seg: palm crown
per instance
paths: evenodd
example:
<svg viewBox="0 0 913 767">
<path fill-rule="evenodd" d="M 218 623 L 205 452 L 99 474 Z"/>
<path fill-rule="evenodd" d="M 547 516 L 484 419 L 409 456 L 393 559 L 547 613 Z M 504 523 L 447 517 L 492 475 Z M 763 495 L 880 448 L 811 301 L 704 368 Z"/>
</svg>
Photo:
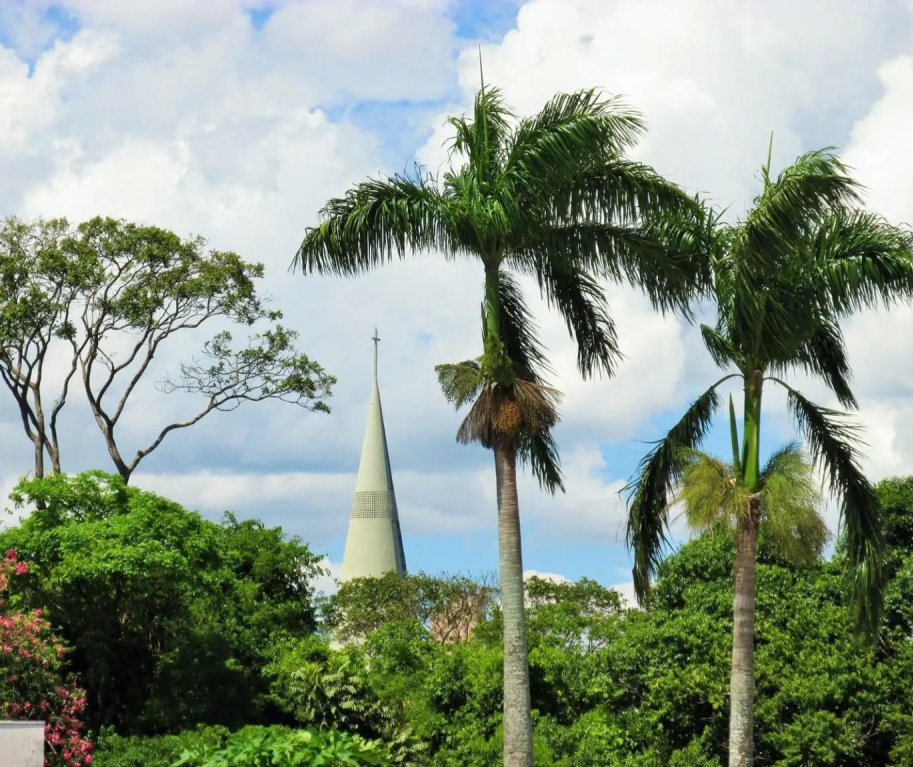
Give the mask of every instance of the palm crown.
<svg viewBox="0 0 913 767">
<path fill-rule="evenodd" d="M 689 245 L 694 227 L 681 225 L 699 212 L 696 203 L 650 168 L 623 158 L 644 130 L 640 116 L 615 98 L 604 100 L 596 90 L 557 95 L 534 117 L 516 120 L 497 89 L 483 87 L 476 97 L 472 117 L 450 118 L 454 133 L 450 155 L 466 161 L 438 178 L 419 168 L 411 174 L 366 181 L 323 207 L 321 224 L 308 230 L 293 263 L 304 270 L 351 276 L 411 253 L 439 252 L 449 259 L 465 256 L 480 259 L 485 271 L 485 299 L 482 307 L 483 355 L 477 360 L 437 367 L 444 394 L 457 405 L 477 401 L 460 432 L 461 438 L 490 445 L 497 432 L 498 399 L 521 407 L 517 445 L 542 484 L 551 491 L 562 485 L 556 450 L 549 431 L 558 417 L 554 408 L 557 393 L 546 385 L 549 367 L 517 278 L 531 275 L 549 304 L 561 313 L 578 348 L 578 368 L 585 377 L 601 371 L 611 375 L 620 356 L 614 324 L 609 316 L 599 279 L 624 280 L 642 288 L 657 308 L 687 313 L 689 302 L 708 271 Z"/>
<path fill-rule="evenodd" d="M 823 499 L 814 475 L 813 465 L 804 455 L 798 443 L 791 442 L 774 451 L 761 471 L 756 492 L 752 494 L 744 487 L 737 463 L 729 463 L 697 450 L 683 450 L 681 457 L 681 481 L 675 500 L 681 503 L 688 528 L 701 532 L 736 532 L 739 519 L 749 514 L 752 501 L 757 498 L 761 536 L 770 541 L 778 552 L 795 564 L 808 564 L 816 561 L 831 535 L 821 514 Z"/>
<path fill-rule="evenodd" d="M 742 221 L 723 224 L 719 212 L 708 213 L 705 246 L 712 255 L 713 291 L 718 314 L 715 327 L 700 326 L 705 345 L 719 368 L 737 370 L 714 384 L 692 404 L 684 416 L 642 461 L 637 479 L 630 485 L 628 540 L 635 550 L 635 585 L 644 597 L 665 541 L 665 509 L 673 486 L 683 471 L 677 449 L 699 447 L 720 404 L 717 386 L 733 377 L 745 380 L 744 430 L 740 450 L 733 412 L 732 432 L 734 464 L 742 485 L 753 492 L 759 483 L 760 410 L 762 385 L 768 380 L 786 388 L 788 404 L 814 458 L 822 467 L 831 491 L 839 497 L 852 590 L 860 621 L 871 627 L 877 618 L 883 585 L 877 505 L 872 488 L 859 467 L 858 433 L 841 412 L 816 405 L 782 380 L 787 373 L 802 371 L 824 381 L 844 407 L 855 407 L 850 368 L 839 320 L 859 309 L 913 297 L 913 239 L 910 232 L 860 208 L 860 186 L 847 175 L 847 169 L 829 149 L 805 154 L 774 179 L 766 165 L 762 170 L 763 189 Z"/>
</svg>

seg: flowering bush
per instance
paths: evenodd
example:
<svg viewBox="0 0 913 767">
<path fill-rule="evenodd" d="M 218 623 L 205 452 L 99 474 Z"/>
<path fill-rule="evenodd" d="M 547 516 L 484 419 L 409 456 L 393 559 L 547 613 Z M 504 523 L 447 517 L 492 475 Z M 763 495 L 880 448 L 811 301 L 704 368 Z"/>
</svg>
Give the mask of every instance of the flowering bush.
<svg viewBox="0 0 913 767">
<path fill-rule="evenodd" d="M 46 767 L 85 767 L 92 763 L 92 744 L 82 736 L 81 714 L 86 704 L 85 692 L 75 684 L 61 684 L 64 646 L 52 635 L 49 622 L 42 618 L 41 611 L 16 612 L 6 609 L 6 595 L 11 578 L 28 573 L 28 565 L 19 560 L 15 551 L 9 550 L 0 562 L 0 718 L 45 721 Z"/>
</svg>

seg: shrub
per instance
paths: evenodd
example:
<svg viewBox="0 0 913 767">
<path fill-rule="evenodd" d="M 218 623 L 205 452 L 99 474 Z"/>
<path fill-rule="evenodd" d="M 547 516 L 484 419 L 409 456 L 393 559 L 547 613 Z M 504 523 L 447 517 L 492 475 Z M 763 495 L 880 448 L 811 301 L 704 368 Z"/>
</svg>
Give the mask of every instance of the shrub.
<svg viewBox="0 0 913 767">
<path fill-rule="evenodd" d="M 41 610 L 18 612 L 7 609 L 5 597 L 11 578 L 28 574 L 28 564 L 19 560 L 15 550 L 8 550 L 0 563 L 0 719 L 45 721 L 46 767 L 83 767 L 92 763 L 92 745 L 81 733 L 82 727 L 81 718 L 86 704 L 85 693 L 74 683 L 62 684 L 62 666 L 66 648 L 51 634 L 50 625 L 42 616 Z"/>
<path fill-rule="evenodd" d="M 93 767 L 169 767 L 186 752 L 210 748 L 214 749 L 222 746 L 229 733 L 229 729 L 218 726 L 208 727 L 203 726 L 177 735 L 168 735 L 152 737 L 125 737 L 114 734 L 110 727 L 99 734 Z"/>
<path fill-rule="evenodd" d="M 318 765 L 325 767 L 356 767 L 388 764 L 388 758 L 382 746 L 357 736 L 335 731 L 294 730 L 278 727 L 260 727 L 252 726 L 243 729 L 228 737 L 224 745 L 215 747 L 210 745 L 198 747 L 184 752 L 173 767 L 310 767 Z"/>
</svg>

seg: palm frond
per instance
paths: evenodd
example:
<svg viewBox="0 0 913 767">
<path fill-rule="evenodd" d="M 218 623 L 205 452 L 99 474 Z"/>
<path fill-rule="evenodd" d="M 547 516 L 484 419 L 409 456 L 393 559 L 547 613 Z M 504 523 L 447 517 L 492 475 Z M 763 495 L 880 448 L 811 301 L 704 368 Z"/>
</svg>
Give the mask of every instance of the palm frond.
<svg viewBox="0 0 913 767">
<path fill-rule="evenodd" d="M 792 442 L 783 446 L 772 454 L 761 474 L 761 534 L 772 541 L 780 553 L 790 561 L 799 564 L 810 564 L 816 562 L 830 536 L 821 512 L 823 498 L 814 476 L 814 466 L 803 454 L 799 443 Z"/>
<path fill-rule="evenodd" d="M 438 377 L 439 384 L 446 399 L 458 409 L 472 401 L 478 396 L 484 384 L 481 374 L 481 367 L 477 361 L 469 360 L 454 364 L 440 364 L 435 366 L 435 371 Z"/>
<path fill-rule="evenodd" d="M 456 438 L 457 442 L 464 444 L 477 443 L 490 450 L 495 443 L 492 425 L 492 421 L 495 411 L 495 406 L 492 385 L 486 385 L 482 389 L 458 428 Z"/>
<path fill-rule="evenodd" d="M 749 511 L 750 495 L 735 472 L 733 465 L 698 450 L 683 450 L 681 459 L 682 463 L 680 486 L 676 500 L 684 505 L 684 515 L 690 529 L 702 532 L 711 532 L 722 528 L 734 530 L 734 521 Z"/>
<path fill-rule="evenodd" d="M 343 197 L 331 199 L 320 212 L 322 222 L 315 227 L 308 229 L 292 263 L 292 270 L 300 269 L 304 272 L 350 276 L 369 270 L 392 260 L 394 255 L 403 259 L 410 251 L 421 252 L 440 249 L 446 257 L 454 257 L 461 248 L 451 233 L 451 218 L 447 202 L 438 192 L 432 179 L 419 171 L 414 178 L 399 176 L 368 180 L 357 185 Z"/>
<path fill-rule="evenodd" d="M 738 353 L 729 340 L 721 333 L 705 324 L 701 324 L 700 328 L 703 341 L 714 362 L 718 367 L 726 368 L 736 363 L 738 359 Z"/>
<path fill-rule="evenodd" d="M 885 584 L 884 555 L 884 543 L 878 503 L 873 488 L 859 467 L 859 454 L 856 446 L 860 443 L 857 426 L 845 422 L 846 414 L 817 406 L 779 379 L 773 379 L 788 391 L 788 404 L 808 444 L 813 459 L 823 467 L 830 489 L 841 500 L 841 527 L 846 540 L 846 554 L 851 599 L 855 609 L 858 626 L 871 633 L 877 632 L 883 605 L 883 592 Z"/>
<path fill-rule="evenodd" d="M 499 173 L 502 166 L 514 116 L 512 111 L 506 106 L 501 89 L 489 86 L 480 89 L 475 95 L 472 121 L 465 117 L 451 117 L 447 121 L 454 130 L 454 136 L 450 143 L 450 153 L 463 155 L 482 181 L 487 181 Z"/>
<path fill-rule="evenodd" d="M 778 471 L 787 474 L 791 474 L 798 470 L 799 465 L 803 462 L 800 443 L 796 441 L 790 441 L 776 449 L 769 457 L 761 471 L 759 482 L 761 487 Z"/>
<path fill-rule="evenodd" d="M 566 183 L 583 171 L 600 166 L 634 145 L 646 129 L 641 115 L 628 107 L 618 97 L 606 99 L 595 89 L 554 96 L 535 116 L 521 120 L 509 140 L 504 173 L 529 201 L 546 199 L 556 183 Z"/>
<path fill-rule="evenodd" d="M 651 577 L 658 566 L 667 537 L 667 510 L 675 489 L 681 477 L 683 448 L 694 450 L 699 447 L 707 432 L 720 402 L 716 389 L 724 382 L 739 374 L 731 374 L 718 381 L 693 402 L 679 422 L 655 446 L 640 462 L 636 477 L 622 490 L 628 497 L 627 545 L 634 550 L 635 560 L 633 575 L 638 601 L 645 602 L 648 596 Z"/>
<path fill-rule="evenodd" d="M 515 373 L 519 379 L 545 385 L 544 377 L 553 372 L 548 362 L 545 350 L 537 337 L 538 327 L 525 301 L 521 287 L 509 272 L 502 270 L 499 276 L 500 321 L 501 337 L 505 352 L 513 363 Z"/>
<path fill-rule="evenodd" d="M 680 187 L 661 176 L 652 167 L 633 161 L 617 158 L 594 167 L 585 169 L 565 179 L 559 179 L 539 191 L 537 208 L 544 216 L 542 223 L 551 226 L 560 226 L 583 221 L 600 224 L 632 225 L 649 221 L 668 222 L 687 215 L 696 224 L 703 211 L 701 203 L 690 196 Z"/>
<path fill-rule="evenodd" d="M 537 264 L 536 278 L 543 296 L 549 306 L 556 308 L 564 318 L 569 335 L 576 341 L 578 351 L 577 358 L 578 368 L 584 379 L 602 371 L 610 377 L 614 375 L 616 363 L 623 357 L 618 345 L 615 324 L 607 312 L 608 307 L 602 286 L 586 271 L 568 259 L 560 258 L 554 254 L 546 262 Z"/>
<path fill-rule="evenodd" d="M 759 196 L 755 198 L 753 207 L 744 223 L 746 246 L 753 259 L 761 259 L 764 269 L 775 268 L 781 259 L 788 257 L 795 247 L 805 241 L 815 225 L 833 211 L 860 203 L 859 184 L 847 175 L 847 169 L 830 147 L 804 154 L 780 173 L 776 180 L 767 183 Z"/>
<path fill-rule="evenodd" d="M 691 247 L 692 238 L 685 227 L 668 222 L 661 226 L 657 221 L 645 226 L 604 224 L 585 222 L 569 226 L 530 227 L 525 230 L 522 242 L 507 255 L 507 263 L 518 271 L 536 276 L 541 264 L 557 257 L 567 260 L 593 276 L 619 283 L 627 283 L 646 294 L 654 308 L 664 312 L 673 311 L 690 318 L 692 301 L 703 292 L 709 270 L 705 256 Z"/>
<path fill-rule="evenodd" d="M 518 456 L 523 463 L 528 465 L 541 488 L 552 494 L 559 490 L 564 493 L 565 489 L 557 444 L 551 431 L 547 431 L 534 434 L 521 434 L 518 441 Z"/>
<path fill-rule="evenodd" d="M 822 222 L 811 241 L 810 248 L 815 265 L 814 276 L 824 283 L 823 290 L 815 291 L 827 300 L 827 308 L 840 317 L 861 309 L 882 305 L 887 307 L 899 300 L 909 301 L 913 296 L 913 234 L 909 229 L 893 226 L 876 214 L 861 210 L 836 210 Z"/>
<path fill-rule="evenodd" d="M 797 366 L 812 375 L 819 377 L 834 393 L 843 407 L 855 409 L 859 406 L 851 387 L 852 372 L 844 343 L 842 331 L 838 324 L 830 319 L 819 323 L 816 330 L 806 336 L 802 343 L 790 359 L 772 362 L 768 369 L 774 373 L 785 372 L 789 367 Z"/>
<path fill-rule="evenodd" d="M 737 226 L 729 243 L 730 263 L 722 285 L 718 280 L 717 289 L 724 288 L 722 311 L 730 336 L 751 347 L 751 354 L 776 359 L 793 359 L 807 324 L 801 317 L 814 318 L 827 312 L 815 312 L 817 303 L 822 300 L 822 292 L 807 290 L 808 274 L 800 267 L 809 260 L 802 257 L 822 222 L 859 201 L 859 185 L 847 175 L 845 166 L 828 148 L 801 156 L 775 180 L 770 181 L 765 168 L 765 186 L 744 221 Z"/>
</svg>

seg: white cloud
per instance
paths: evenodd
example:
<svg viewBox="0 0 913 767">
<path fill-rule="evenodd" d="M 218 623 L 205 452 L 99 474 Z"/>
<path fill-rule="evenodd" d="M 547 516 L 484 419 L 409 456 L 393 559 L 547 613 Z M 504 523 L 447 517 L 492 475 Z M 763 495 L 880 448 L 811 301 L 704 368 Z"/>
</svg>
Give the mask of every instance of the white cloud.
<svg viewBox="0 0 913 767">
<path fill-rule="evenodd" d="M 571 580 L 561 574 L 537 571 L 537 570 L 528 569 L 523 572 L 524 581 L 532 578 L 536 578 L 553 582 L 559 584 L 571 583 Z"/>
<path fill-rule="evenodd" d="M 913 172 L 913 153 L 908 150 L 906 144 L 913 129 L 913 53 L 886 62 L 878 71 L 883 91 L 880 98 L 874 103 L 866 115 L 854 124 L 845 156 L 846 161 L 854 168 L 854 176 L 868 187 L 867 200 L 873 208 L 894 221 L 913 221 L 913 189 L 902 179 L 908 179 Z"/>
<path fill-rule="evenodd" d="M 71 0 L 83 30 L 39 56 L 32 75 L 10 50 L 0 47 L 0 202 L 6 211 L 27 215 L 121 216 L 209 237 L 213 245 L 268 264 L 268 287 L 307 351 L 340 378 L 330 417 L 268 406 L 215 415 L 194 430 L 174 435 L 145 464 L 137 481 L 196 508 L 246 510 L 281 523 L 320 545 L 346 529 L 371 374 L 369 337 L 376 322 L 381 331 L 381 383 L 399 500 L 407 536 L 494 530 L 494 479 L 489 455 L 453 444 L 458 419 L 438 393 L 432 365 L 477 355 L 481 271 L 474 263 L 416 259 L 349 281 L 289 276 L 286 270 L 299 239 L 324 201 L 380 168 L 386 137 L 335 117 L 359 101 L 420 99 L 466 109 L 479 77 L 474 46 L 452 61 L 457 41 L 443 0 L 394 0 L 379 4 L 317 0 L 278 3 L 263 32 L 253 33 L 242 0 L 172 0 L 135 7 L 115 0 Z M 483 50 L 486 80 L 498 84 L 521 115 L 535 111 L 553 92 L 601 84 L 646 113 L 651 130 L 636 154 L 691 189 L 701 189 L 738 212 L 753 194 L 752 175 L 764 158 L 772 129 L 776 167 L 803 150 L 851 138 L 847 153 L 876 208 L 897 219 L 909 218 L 911 155 L 906 138 L 913 112 L 910 20 L 890 0 L 736 4 L 713 0 L 532 0 L 520 8 L 516 30 Z M 574 349 L 560 320 L 533 301 L 565 398 L 560 434 L 569 494 L 550 498 L 525 476 L 520 488 L 524 519 L 536 535 L 613 543 L 621 538 L 620 469 L 606 464 L 599 443 L 652 437 L 650 419 L 664 409 L 678 409 L 697 394 L 710 365 L 694 331 L 657 315 L 631 290 L 613 287 L 609 295 L 625 359 L 615 381 L 582 382 L 575 370 Z M 874 436 L 870 457 L 874 471 L 903 471 L 913 458 L 912 409 L 903 383 L 913 371 L 913 355 L 904 344 L 911 316 L 897 312 L 861 317 L 846 326 L 865 420 Z M 146 443 L 161 419 L 186 413 L 192 404 L 186 397 L 164 398 L 148 386 L 126 418 L 123 438 L 132 446 Z M 93 425 L 74 405 L 68 468 L 103 454 Z M 0 404 L 4 441 L 18 451 L 6 464 L 11 472 L 28 469 L 29 447 L 5 398 Z M 13 20 L 23 49 L 38 50 L 45 33 L 25 11 Z M 441 115 L 436 115 L 420 156 L 434 168 L 443 161 Z M 201 336 L 181 343 L 162 356 L 162 368 L 199 347 Z M 771 422 L 783 417 L 781 400 L 772 399 Z"/>
<path fill-rule="evenodd" d="M 770 131 L 776 132 L 774 163 L 783 163 L 805 148 L 803 138 L 819 109 L 827 112 L 829 142 L 840 142 L 854 115 L 844 111 L 868 100 L 873 71 L 884 51 L 896 49 L 909 32 L 899 25 L 890 30 L 892 5 L 888 0 L 862 5 L 852 0 L 806 2 L 801 5 L 782 1 L 753 5 L 727 3 L 716 0 L 651 0 L 635 4 L 614 0 L 531 0 L 520 9 L 516 28 L 501 43 L 482 47 L 486 81 L 500 86 L 520 114 L 532 113 L 555 92 L 597 86 L 620 95 L 647 116 L 650 130 L 639 154 L 686 186 L 707 192 L 724 205 L 742 206 L 750 197 L 748 182 L 765 157 Z M 478 57 L 475 49 L 465 51 L 460 60 L 461 85 L 470 93 L 478 87 Z M 443 134 L 437 133 L 425 148 L 433 168 L 440 162 L 439 147 Z"/>
<path fill-rule="evenodd" d="M 626 582 L 613 585 L 610 588 L 616 591 L 621 597 L 625 606 L 630 608 L 634 608 L 638 607 L 638 603 L 633 582 Z"/>
<path fill-rule="evenodd" d="M 355 486 L 356 471 L 336 473 L 286 472 L 274 474 L 206 471 L 162 474 L 139 472 L 134 479 L 136 485 L 176 500 L 189 508 L 216 514 L 229 508 L 243 512 L 270 509 L 305 528 L 319 546 L 331 537 L 344 535 Z M 524 526 L 534 525 L 541 534 L 567 539 L 583 537 L 612 544 L 620 539 L 624 505 L 617 494 L 624 482 L 604 479 L 605 464 L 596 446 L 585 446 L 564 457 L 567 493 L 552 497 L 540 490 L 534 478 L 527 471 L 521 475 L 518 489 Z M 494 531 L 496 523 L 495 474 L 488 466 L 468 471 L 415 471 L 394 466 L 394 482 L 404 535 L 418 542 L 421 537 Z"/>
<path fill-rule="evenodd" d="M 319 565 L 328 572 L 316 577 L 312 583 L 316 595 L 321 596 L 332 596 L 338 592 L 342 563 L 338 562 L 333 562 L 327 557 L 323 557 Z"/>
</svg>

